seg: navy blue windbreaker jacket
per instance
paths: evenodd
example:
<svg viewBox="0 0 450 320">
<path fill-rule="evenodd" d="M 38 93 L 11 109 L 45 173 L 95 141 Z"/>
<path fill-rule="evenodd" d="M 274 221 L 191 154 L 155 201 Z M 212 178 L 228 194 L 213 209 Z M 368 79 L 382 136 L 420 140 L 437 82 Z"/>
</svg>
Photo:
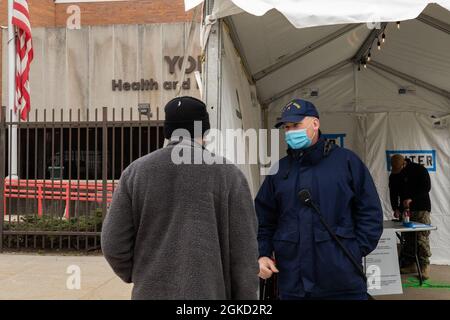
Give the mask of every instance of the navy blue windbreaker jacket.
<svg viewBox="0 0 450 320">
<path fill-rule="evenodd" d="M 372 178 L 367 168 L 357 155 L 350 150 L 333 145 L 330 150 L 325 151 L 326 141 L 321 136 L 317 143 L 304 150 L 288 150 L 288 155 L 280 160 L 277 174 L 267 176 L 260 189 L 255 200 L 255 206 L 259 222 L 258 239 L 260 256 L 272 257 L 274 251 L 277 267 L 280 271 L 278 275 L 278 285 L 281 296 L 294 296 L 303 297 L 306 293 L 314 297 L 324 297 L 339 294 L 348 294 L 363 293 L 367 291 L 367 285 L 356 269 L 331 237 L 312 208 L 303 205 L 298 196 L 299 190 L 308 189 L 313 200 L 319 208 L 326 221 L 358 262 L 376 248 L 383 229 L 383 214 L 378 194 Z"/>
</svg>

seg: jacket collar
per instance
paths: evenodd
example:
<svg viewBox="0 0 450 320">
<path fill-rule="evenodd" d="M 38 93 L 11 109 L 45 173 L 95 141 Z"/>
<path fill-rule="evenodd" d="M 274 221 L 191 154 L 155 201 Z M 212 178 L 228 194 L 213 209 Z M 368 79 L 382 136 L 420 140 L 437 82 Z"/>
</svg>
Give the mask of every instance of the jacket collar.
<svg viewBox="0 0 450 320">
<path fill-rule="evenodd" d="M 172 147 L 176 145 L 190 147 L 196 147 L 204 149 L 204 146 L 199 143 L 195 140 L 187 137 L 181 137 L 183 138 L 179 140 L 181 141 L 170 141 L 167 146 L 168 147 Z"/>
<path fill-rule="evenodd" d="M 289 148 L 287 152 L 289 157 L 294 161 L 298 161 L 303 164 L 309 165 L 313 165 L 318 163 L 324 156 L 325 138 L 320 134 L 318 141 L 313 145 L 305 149 L 296 150 Z"/>
</svg>

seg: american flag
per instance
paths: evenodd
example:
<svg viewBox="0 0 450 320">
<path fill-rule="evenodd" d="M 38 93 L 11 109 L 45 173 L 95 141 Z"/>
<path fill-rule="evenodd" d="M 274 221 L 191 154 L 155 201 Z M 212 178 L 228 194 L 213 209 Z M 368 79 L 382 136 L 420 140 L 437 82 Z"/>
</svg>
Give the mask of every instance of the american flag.
<svg viewBox="0 0 450 320">
<path fill-rule="evenodd" d="M 20 112 L 21 119 L 26 120 L 30 107 L 30 95 L 29 74 L 31 61 L 33 60 L 33 54 L 31 28 L 28 5 L 27 0 L 14 0 L 13 7 L 13 14 L 12 23 L 16 28 L 16 94 L 14 110 L 16 113 Z"/>
</svg>

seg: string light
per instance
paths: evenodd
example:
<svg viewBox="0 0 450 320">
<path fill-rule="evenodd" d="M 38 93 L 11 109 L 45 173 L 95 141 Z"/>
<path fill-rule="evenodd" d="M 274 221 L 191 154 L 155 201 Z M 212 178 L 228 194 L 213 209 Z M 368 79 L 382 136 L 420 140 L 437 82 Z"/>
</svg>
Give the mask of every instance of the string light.
<svg viewBox="0 0 450 320">
<path fill-rule="evenodd" d="M 367 55 L 368 56 L 363 56 L 360 60 L 358 64 L 358 71 L 362 70 L 361 69 L 361 65 L 365 68 L 363 69 L 367 69 L 367 65 L 372 59 L 372 53 L 371 55 L 372 48 L 372 44 L 369 48 Z M 386 35 L 384 29 L 383 32 L 381 36 L 381 40 L 379 36 L 375 39 L 377 39 L 377 46 L 378 50 L 381 50 L 382 43 L 384 44 L 386 41 Z M 397 27 L 400 28 L 400 21 L 397 21 Z"/>
<path fill-rule="evenodd" d="M 367 61 L 368 61 L 366 57 L 363 57 L 362 60 L 363 66 L 366 70 L 367 68 Z"/>
</svg>

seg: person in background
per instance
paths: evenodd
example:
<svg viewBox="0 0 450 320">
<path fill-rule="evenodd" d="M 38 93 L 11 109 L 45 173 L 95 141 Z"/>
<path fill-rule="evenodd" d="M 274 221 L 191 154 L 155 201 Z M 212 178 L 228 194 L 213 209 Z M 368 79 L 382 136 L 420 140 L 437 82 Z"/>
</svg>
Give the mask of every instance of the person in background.
<svg viewBox="0 0 450 320">
<path fill-rule="evenodd" d="M 258 279 L 257 220 L 249 187 L 246 178 L 236 166 L 229 164 L 195 162 L 178 164 L 173 162 L 173 155 L 184 154 L 194 155 L 199 153 L 212 158 L 211 154 L 203 146 L 203 136 L 210 127 L 208 114 L 204 103 L 192 97 L 181 97 L 171 100 L 165 107 L 164 135 L 166 139 L 174 138 L 166 147 L 142 157 L 130 164 L 122 173 L 118 187 L 114 192 L 112 202 L 104 222 L 101 237 L 102 250 L 106 259 L 114 271 L 123 281 L 134 284 L 132 299 L 257 299 Z M 175 132 L 179 129 L 183 130 L 183 136 L 177 136 Z M 196 130 L 195 123 L 200 124 L 200 130 Z"/>
<path fill-rule="evenodd" d="M 431 190 L 431 183 L 429 174 L 427 169 L 422 165 L 415 163 L 399 154 L 396 154 L 391 157 L 391 164 L 392 170 L 389 179 L 390 198 L 392 209 L 396 218 L 400 218 L 404 210 L 408 208 L 411 213 L 410 220 L 416 222 L 427 224 L 431 224 L 431 203 L 429 193 Z M 427 280 L 430 276 L 430 263 L 431 251 L 429 241 L 430 231 L 417 232 L 417 245 L 419 260 L 423 278 Z M 405 241 L 403 249 L 406 254 L 401 256 L 402 264 L 401 273 L 406 274 L 418 272 L 414 263 L 414 258 L 409 257 L 414 254 L 414 240 L 415 235 L 412 233 L 405 233 L 404 238 Z"/>
</svg>

